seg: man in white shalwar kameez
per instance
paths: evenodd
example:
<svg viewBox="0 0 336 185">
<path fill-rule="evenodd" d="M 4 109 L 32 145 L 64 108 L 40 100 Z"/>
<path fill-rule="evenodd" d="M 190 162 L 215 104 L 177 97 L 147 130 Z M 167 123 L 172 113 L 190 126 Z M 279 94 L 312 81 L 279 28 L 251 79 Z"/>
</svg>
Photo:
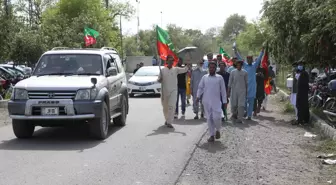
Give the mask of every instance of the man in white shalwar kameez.
<svg viewBox="0 0 336 185">
<path fill-rule="evenodd" d="M 177 82 L 177 75 L 179 74 L 186 73 L 188 70 L 187 66 L 183 68 L 179 67 L 173 67 L 174 57 L 168 54 L 167 59 L 167 66 L 161 69 L 158 79 L 158 82 L 160 82 L 162 87 L 161 92 L 161 101 L 163 108 L 163 112 L 165 119 L 165 125 L 170 128 L 173 128 L 172 124 L 173 124 L 177 98 L 177 89 L 178 91 Z"/>
<path fill-rule="evenodd" d="M 221 75 L 216 74 L 217 64 L 214 62 L 210 62 L 208 66 L 209 70 L 209 74 L 204 75 L 201 80 L 198 87 L 197 96 L 198 101 L 202 96 L 203 107 L 204 105 L 205 116 L 206 116 L 209 129 L 210 137 L 207 142 L 214 142 L 215 138 L 218 139 L 220 138 L 220 133 L 222 113 L 222 104 L 226 105 L 227 101 L 226 91 L 224 79 Z"/>
<path fill-rule="evenodd" d="M 231 106 L 232 118 L 238 123 L 242 123 L 242 118 L 244 114 L 246 97 L 247 96 L 248 82 L 248 73 L 243 69 L 242 68 L 242 61 L 237 61 L 236 64 L 236 69 L 231 72 L 230 75 L 228 89 L 229 87 L 228 94 L 229 92 L 228 96 L 229 98 L 231 94 Z"/>
</svg>

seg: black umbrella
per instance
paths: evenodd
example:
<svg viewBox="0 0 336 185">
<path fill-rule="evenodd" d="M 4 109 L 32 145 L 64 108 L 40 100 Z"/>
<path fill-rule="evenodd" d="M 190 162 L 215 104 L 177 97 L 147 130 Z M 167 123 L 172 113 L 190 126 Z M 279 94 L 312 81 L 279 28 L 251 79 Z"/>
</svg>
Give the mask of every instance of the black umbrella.
<svg viewBox="0 0 336 185">
<path fill-rule="evenodd" d="M 186 63 L 196 64 L 200 62 L 198 61 L 202 59 L 204 54 L 202 52 L 199 48 L 192 46 L 188 47 L 186 47 L 178 51 L 178 57 L 182 58 Z"/>
</svg>

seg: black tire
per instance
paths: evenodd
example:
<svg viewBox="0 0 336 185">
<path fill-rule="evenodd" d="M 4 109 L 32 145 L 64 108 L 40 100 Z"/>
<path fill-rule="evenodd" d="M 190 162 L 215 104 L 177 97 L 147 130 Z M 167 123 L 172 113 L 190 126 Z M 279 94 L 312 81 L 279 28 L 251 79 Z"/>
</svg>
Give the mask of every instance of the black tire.
<svg viewBox="0 0 336 185">
<path fill-rule="evenodd" d="M 121 101 L 120 109 L 121 115 L 117 116 L 119 117 L 113 118 L 113 123 L 117 126 L 124 126 L 126 125 L 127 111 L 127 100 L 125 96 L 123 94 Z"/>
<path fill-rule="evenodd" d="M 20 139 L 22 139 L 31 138 L 33 135 L 35 129 L 35 125 L 30 122 L 31 121 L 21 120 L 12 120 L 12 125 L 13 131 L 16 137 Z"/>
<path fill-rule="evenodd" d="M 134 97 L 134 94 L 132 93 L 129 94 L 130 97 Z"/>
<path fill-rule="evenodd" d="M 110 118 L 109 110 L 107 105 L 104 101 L 102 108 L 102 114 L 100 118 L 98 118 L 94 119 L 89 122 L 90 133 L 93 138 L 100 140 L 106 139 L 108 135 L 108 133 L 110 122 L 111 121 Z"/>
<path fill-rule="evenodd" d="M 331 99 L 325 103 L 324 108 L 327 111 L 332 112 L 336 112 L 336 100 L 332 99 Z M 328 114 L 325 114 L 325 115 L 330 122 L 335 124 L 336 122 L 336 117 Z"/>
</svg>

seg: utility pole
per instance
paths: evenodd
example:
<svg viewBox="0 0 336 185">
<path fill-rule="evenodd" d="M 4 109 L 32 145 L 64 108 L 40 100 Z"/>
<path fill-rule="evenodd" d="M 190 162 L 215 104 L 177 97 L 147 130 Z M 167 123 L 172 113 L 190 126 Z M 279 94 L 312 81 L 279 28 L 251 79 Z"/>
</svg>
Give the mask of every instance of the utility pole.
<svg viewBox="0 0 336 185">
<path fill-rule="evenodd" d="M 163 19 L 163 13 L 162 15 L 163 12 L 161 10 L 160 14 L 161 12 L 161 27 L 162 29 Z"/>
<path fill-rule="evenodd" d="M 139 52 L 140 48 L 140 35 L 139 34 L 140 30 L 139 25 L 140 27 L 139 14 L 139 8 L 140 0 L 136 0 L 137 6 L 137 48 Z"/>
<path fill-rule="evenodd" d="M 120 36 L 121 42 L 120 40 L 121 46 L 121 59 L 123 62 L 123 41 L 122 26 L 122 22 L 121 18 L 122 20 L 122 15 L 120 15 L 120 23 L 119 21 L 120 27 Z"/>
</svg>

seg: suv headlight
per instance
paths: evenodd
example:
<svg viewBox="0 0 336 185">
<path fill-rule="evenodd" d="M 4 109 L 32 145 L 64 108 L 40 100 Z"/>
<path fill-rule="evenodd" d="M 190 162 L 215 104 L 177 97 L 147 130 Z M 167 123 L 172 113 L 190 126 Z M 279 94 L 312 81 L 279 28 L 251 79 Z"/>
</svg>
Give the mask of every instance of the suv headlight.
<svg viewBox="0 0 336 185">
<path fill-rule="evenodd" d="M 95 99 L 98 93 L 98 89 L 96 88 L 92 88 L 88 89 L 81 89 L 77 91 L 76 95 L 75 100 L 91 100 Z"/>
<path fill-rule="evenodd" d="M 24 89 L 14 88 L 14 90 L 12 94 L 11 99 L 18 100 L 27 100 L 28 98 L 28 94 L 27 90 Z"/>
</svg>

